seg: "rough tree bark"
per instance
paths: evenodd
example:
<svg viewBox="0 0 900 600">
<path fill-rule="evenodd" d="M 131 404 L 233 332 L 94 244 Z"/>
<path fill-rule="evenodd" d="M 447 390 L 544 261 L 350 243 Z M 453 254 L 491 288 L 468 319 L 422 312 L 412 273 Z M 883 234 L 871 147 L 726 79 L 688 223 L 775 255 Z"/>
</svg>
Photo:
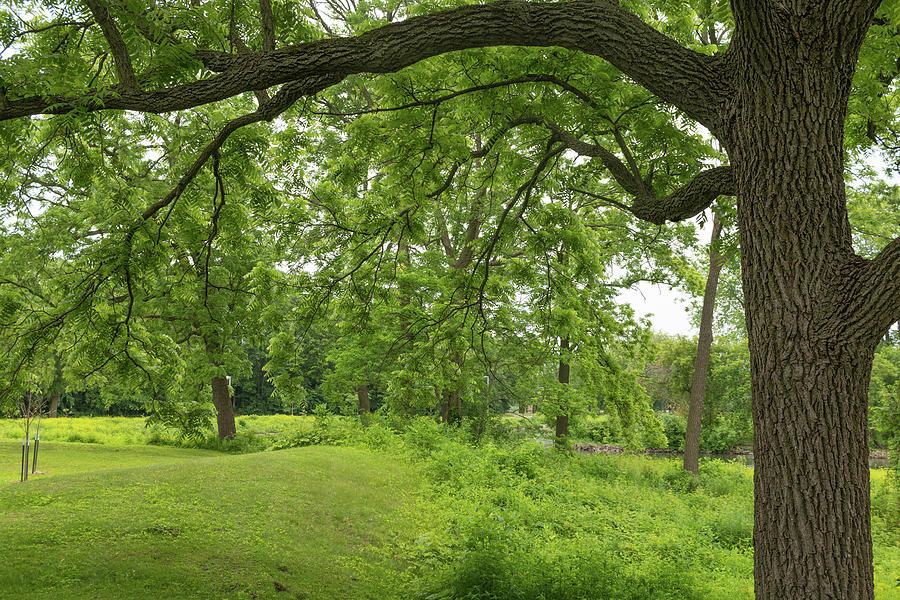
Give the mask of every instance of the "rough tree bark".
<svg viewBox="0 0 900 600">
<path fill-rule="evenodd" d="M 569 346 L 569 338 L 560 338 L 560 347 L 561 355 L 558 368 L 558 383 L 568 385 L 570 377 L 570 365 L 566 356 Z M 558 414 L 556 418 L 555 429 L 555 436 L 557 447 L 563 447 L 568 434 L 569 414 Z"/>
<path fill-rule="evenodd" d="M 715 248 L 720 236 L 722 225 L 718 214 L 713 212 L 713 227 L 710 244 L 710 263 L 702 307 L 697 353 L 690 393 L 689 409 L 683 458 L 683 468 L 695 474 L 699 473 L 699 445 L 703 403 L 707 384 L 710 356 L 713 336 L 712 327 L 715 300 L 719 276 L 724 261 Z"/>
<path fill-rule="evenodd" d="M 369 390 L 367 384 L 357 386 L 358 411 L 361 415 L 370 413 L 370 407 Z"/>
<path fill-rule="evenodd" d="M 213 377 L 211 381 L 213 403 L 215 407 L 217 415 L 217 430 L 219 439 L 232 439 L 236 434 L 235 418 L 229 392 L 227 379 L 223 376 L 218 377 Z"/>
<path fill-rule="evenodd" d="M 756 598 L 763 600 L 790 598 L 872 599 L 874 594 L 869 495 L 867 393 L 874 349 L 895 306 L 878 297 L 889 273 L 896 277 L 897 264 L 869 263 L 853 255 L 845 200 L 843 130 L 857 54 L 877 2 L 824 2 L 743 0 L 734 3 L 737 31 L 731 50 L 735 91 L 728 104 L 732 117 L 722 132 L 736 179 L 744 291 L 751 358 L 752 403 L 755 432 L 755 509 L 754 532 Z"/>
</svg>

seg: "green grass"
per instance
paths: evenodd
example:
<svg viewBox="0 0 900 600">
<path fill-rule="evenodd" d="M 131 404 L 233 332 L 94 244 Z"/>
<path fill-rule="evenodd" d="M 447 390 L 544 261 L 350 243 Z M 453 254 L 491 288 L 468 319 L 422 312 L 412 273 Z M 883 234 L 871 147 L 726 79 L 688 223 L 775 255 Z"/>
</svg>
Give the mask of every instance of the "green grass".
<svg viewBox="0 0 900 600">
<path fill-rule="evenodd" d="M 447 429 L 423 418 L 402 425 L 375 416 L 367 428 L 352 420 L 288 421 L 294 432 L 265 438 L 282 445 L 326 442 L 343 446 L 317 446 L 241 455 L 182 448 L 46 442 L 39 468 L 51 472 L 24 485 L 4 483 L 17 474 L 19 442 L 0 442 L 0 468 L 13 474 L 0 483 L 0 559 L 0 597 L 7 598 L 408 598 L 415 600 L 739 600 L 752 598 L 752 469 L 735 463 L 703 459 L 699 478 L 686 474 L 676 460 L 635 456 L 585 456 L 546 451 L 534 442 L 496 439 L 473 445 L 465 429 Z M 900 600 L 900 501 L 885 469 L 872 471 L 873 523 L 877 600 Z M 252 426 L 267 428 L 273 423 L 260 416 Z"/>
<path fill-rule="evenodd" d="M 200 458 L 221 456 L 215 451 L 152 446 L 121 446 L 84 444 L 44 441 L 43 438 L 39 447 L 37 470 L 42 473 L 30 477 L 35 480 L 54 476 L 78 473 L 88 473 L 118 469 L 190 461 Z M 0 484 L 18 480 L 21 466 L 21 442 L 0 440 Z"/>
<path fill-rule="evenodd" d="M 146 419 L 138 417 L 79 417 L 69 418 L 42 419 L 40 423 L 40 433 L 42 441 L 56 441 L 101 444 L 136 445 L 152 444 L 163 445 L 181 445 L 186 442 L 180 439 L 175 431 L 159 426 L 146 427 Z M 264 437 L 274 433 L 279 433 L 312 427 L 312 417 L 281 415 L 247 415 L 237 417 L 236 422 L 237 433 L 241 436 L 257 436 Z M 0 419 L 0 439 L 22 439 L 24 435 L 24 422 L 20 419 Z"/>
<path fill-rule="evenodd" d="M 63 448 L 73 463 L 91 467 L 90 473 L 71 474 L 0 486 L 0 562 L 0 598 L 40 598 L 304 598 L 392 598 L 404 564 L 372 549 L 413 531 L 403 508 L 420 481 L 413 470 L 385 456 L 350 448 L 304 448 L 250 455 L 206 457 L 201 460 L 172 462 L 178 454 L 154 456 L 169 463 L 95 472 L 98 448 L 71 445 Z M 134 464 L 155 458 L 140 447 L 111 452 L 119 460 L 135 452 Z"/>
</svg>

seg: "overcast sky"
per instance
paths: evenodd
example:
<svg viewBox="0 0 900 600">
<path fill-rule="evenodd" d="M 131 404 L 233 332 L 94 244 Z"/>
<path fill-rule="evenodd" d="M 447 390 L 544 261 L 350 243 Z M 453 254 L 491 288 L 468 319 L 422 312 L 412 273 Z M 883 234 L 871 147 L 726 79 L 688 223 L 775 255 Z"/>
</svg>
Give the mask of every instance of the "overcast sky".
<svg viewBox="0 0 900 600">
<path fill-rule="evenodd" d="M 661 284 L 640 283 L 633 289 L 620 294 L 618 298 L 620 302 L 630 304 L 638 318 L 650 315 L 650 319 L 653 329 L 658 332 L 676 335 L 697 336 L 698 329 L 692 325 L 689 312 L 691 297 L 683 292 Z M 712 218 L 711 211 L 707 210 L 707 216 L 701 229 L 694 219 L 693 223 L 698 226 L 698 251 L 705 253 L 712 233 Z"/>
<path fill-rule="evenodd" d="M 657 285 L 645 283 L 633 289 L 619 295 L 619 301 L 631 304 L 638 318 L 651 315 L 650 319 L 654 330 L 667 334 L 693 336 L 697 335 L 697 329 L 690 324 L 689 303 L 689 296 L 680 291 L 671 288 L 665 285 Z"/>
</svg>

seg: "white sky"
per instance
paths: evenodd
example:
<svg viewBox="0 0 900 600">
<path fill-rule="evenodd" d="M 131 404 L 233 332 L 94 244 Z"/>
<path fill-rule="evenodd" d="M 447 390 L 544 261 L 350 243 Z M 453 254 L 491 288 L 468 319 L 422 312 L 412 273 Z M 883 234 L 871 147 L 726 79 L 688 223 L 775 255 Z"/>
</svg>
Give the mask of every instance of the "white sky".
<svg viewBox="0 0 900 600">
<path fill-rule="evenodd" d="M 649 315 L 654 330 L 662 333 L 691 336 L 697 335 L 697 329 L 692 327 L 688 310 L 690 297 L 685 293 L 662 284 L 655 284 L 643 283 L 619 295 L 619 301 L 630 304 L 634 310 L 637 317 L 643 317 Z"/>
</svg>

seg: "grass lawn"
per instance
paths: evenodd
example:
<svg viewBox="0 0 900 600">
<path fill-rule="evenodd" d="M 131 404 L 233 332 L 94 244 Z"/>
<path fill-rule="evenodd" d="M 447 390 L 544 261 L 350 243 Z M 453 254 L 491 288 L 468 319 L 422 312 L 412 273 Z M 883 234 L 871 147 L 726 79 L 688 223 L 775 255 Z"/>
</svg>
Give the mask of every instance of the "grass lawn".
<svg viewBox="0 0 900 600">
<path fill-rule="evenodd" d="M 122 599 L 241 598 L 475 600 L 751 600 L 753 596 L 752 526 L 753 496 L 752 470 L 744 465 L 703 459 L 699 478 L 686 474 L 677 460 L 629 455 L 593 456 L 546 451 L 532 441 L 501 437 L 474 445 L 464 429 L 442 427 L 427 419 L 412 420 L 399 429 L 375 419 L 365 428 L 353 419 L 333 419 L 317 425 L 307 419 L 245 418 L 247 430 L 284 431 L 282 437 L 245 435 L 245 439 L 277 444 L 338 443 L 247 454 L 158 446 L 121 445 L 139 430 L 138 420 L 124 420 L 121 431 L 109 420 L 59 419 L 59 435 L 94 435 L 95 444 L 43 441 L 38 468 L 47 472 L 24 485 L 17 483 L 21 442 L 0 440 L 0 598 Z M 885 470 L 873 470 L 872 481 L 876 600 L 900 600 L 900 510 L 896 488 Z"/>
<path fill-rule="evenodd" d="M 404 565 L 368 546 L 380 546 L 413 532 L 406 501 L 421 481 L 413 470 L 386 456 L 349 448 L 315 447 L 237 456 L 168 448 L 142 447 L 123 448 L 47 443 L 46 468 L 57 475 L 35 479 L 26 485 L 0 483 L 0 598 L 156 598 L 296 598 L 313 599 L 392 598 Z M 6 468 L 16 445 L 5 443 L 0 446 Z M 55 460 L 65 455 L 66 467 Z"/>
<path fill-rule="evenodd" d="M 46 441 L 42 439 L 39 448 L 37 470 L 44 473 L 28 477 L 35 480 L 53 476 L 77 473 L 90 473 L 109 470 L 188 461 L 203 458 L 222 456 L 218 451 L 188 449 L 160 446 L 128 446 L 85 444 Z M 21 465 L 21 441 L 0 440 L 0 484 L 18 481 Z"/>
</svg>

